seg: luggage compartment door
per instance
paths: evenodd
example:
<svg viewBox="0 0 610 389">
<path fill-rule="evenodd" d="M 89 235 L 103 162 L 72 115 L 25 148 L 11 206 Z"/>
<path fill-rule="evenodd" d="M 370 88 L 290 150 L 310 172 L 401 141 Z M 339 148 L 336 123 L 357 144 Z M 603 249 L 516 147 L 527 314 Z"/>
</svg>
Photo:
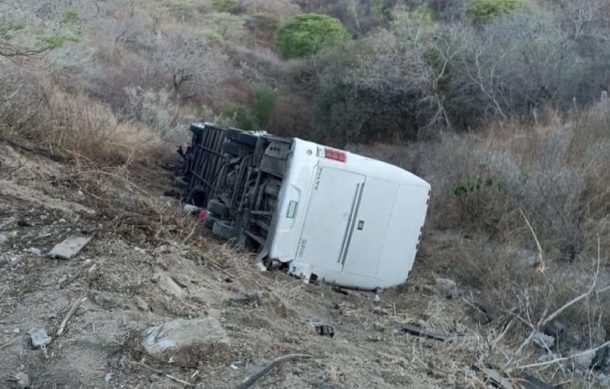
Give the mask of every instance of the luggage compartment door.
<svg viewBox="0 0 610 389">
<path fill-rule="evenodd" d="M 343 260 L 343 272 L 364 276 L 373 277 L 377 275 L 380 262 L 398 190 L 398 185 L 368 176 L 358 211 L 353 221 L 352 235 L 349 240 L 349 244 L 344 253 Z M 406 255 L 406 252 L 401 254 Z"/>
<path fill-rule="evenodd" d="M 327 167 L 319 167 L 316 173 L 314 185 L 307 212 L 306 219 L 296 254 L 297 261 L 305 262 L 311 264 L 315 267 L 322 267 L 340 272 L 343 266 L 342 259 L 346 250 L 365 184 L 365 176 L 344 170 Z"/>
</svg>

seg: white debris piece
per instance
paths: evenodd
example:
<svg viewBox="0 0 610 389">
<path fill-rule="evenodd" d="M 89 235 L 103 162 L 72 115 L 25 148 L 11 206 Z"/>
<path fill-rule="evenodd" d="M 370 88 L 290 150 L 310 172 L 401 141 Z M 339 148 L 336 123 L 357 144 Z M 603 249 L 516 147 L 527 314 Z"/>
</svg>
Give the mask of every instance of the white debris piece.
<svg viewBox="0 0 610 389">
<path fill-rule="evenodd" d="M 199 207 L 194 205 L 189 204 L 185 204 L 184 209 L 184 211 L 188 214 L 193 214 L 199 212 L 202 208 Z"/>
<path fill-rule="evenodd" d="M 84 237 L 72 236 L 67 238 L 62 242 L 58 244 L 48 253 L 51 258 L 69 259 L 75 256 L 91 241 L 92 237 Z"/>
<path fill-rule="evenodd" d="M 31 344 L 34 349 L 41 348 L 48 346 L 52 341 L 52 337 L 48 336 L 46 330 L 43 328 L 32 328 L 28 333 L 31 339 Z"/>
</svg>

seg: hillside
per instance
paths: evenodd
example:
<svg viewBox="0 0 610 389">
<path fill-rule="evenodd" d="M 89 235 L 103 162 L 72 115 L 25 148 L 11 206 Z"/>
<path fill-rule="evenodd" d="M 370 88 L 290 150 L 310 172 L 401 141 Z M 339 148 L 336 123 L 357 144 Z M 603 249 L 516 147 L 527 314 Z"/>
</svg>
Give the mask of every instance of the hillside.
<svg viewBox="0 0 610 389">
<path fill-rule="evenodd" d="M 235 387 L 277 357 L 291 353 L 306 354 L 276 366 L 257 382 L 258 387 L 374 388 L 610 387 L 610 168 L 610 111 L 607 95 L 610 79 L 610 6 L 604 0 L 332 0 L 184 0 L 24 1 L 4 0 L 0 5 L 0 387 Z M 258 272 L 251 255 L 215 238 L 174 199 L 162 196 L 172 183 L 172 173 L 161 167 L 174 161 L 174 145 L 188 142 L 188 123 L 200 119 L 288 136 L 296 136 L 342 148 L 398 165 L 429 181 L 433 189 L 426 227 L 414 270 L 405 286 L 375 293 L 336 289 L 322 283 L 307 284 L 278 271 Z M 49 258 L 46 253 L 68 236 L 93 236 L 80 254 L 67 260 Z M 442 341 L 404 333 L 406 323 L 450 338 Z M 165 354 L 162 344 L 173 331 L 184 341 L 179 353 Z M 44 330 L 53 340 L 43 347 L 32 347 L 31 329 Z M 318 329 L 321 324 L 331 326 L 335 336 Z"/>
</svg>

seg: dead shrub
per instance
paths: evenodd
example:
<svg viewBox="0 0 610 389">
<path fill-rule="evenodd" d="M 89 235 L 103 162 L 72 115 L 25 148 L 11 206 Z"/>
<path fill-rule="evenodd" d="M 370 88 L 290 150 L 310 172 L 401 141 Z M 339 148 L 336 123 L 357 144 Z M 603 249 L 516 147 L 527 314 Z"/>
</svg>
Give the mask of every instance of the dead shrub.
<svg viewBox="0 0 610 389">
<path fill-rule="evenodd" d="M 608 112 L 605 107 L 598 107 L 588 111 L 576 113 L 571 121 L 562 124 L 552 112 L 546 115 L 540 126 L 522 127 L 504 124 L 493 127 L 486 134 L 456 136 L 446 135 L 438 142 L 421 142 L 404 145 L 353 145 L 350 150 L 401 166 L 425 178 L 432 186 L 432 198 L 427 225 L 427 238 L 423 242 L 421 255 L 426 258 L 426 270 L 449 276 L 462 285 L 479 291 L 501 311 L 501 323 L 513 322 L 513 332 L 521 342 L 543 319 L 573 299 L 586 293 L 596 279 L 598 289 L 610 285 L 609 260 L 606 248 L 610 246 L 609 216 L 610 197 Z M 606 304 L 608 291 L 598 294 L 592 293 L 564 310 L 540 329 L 551 332 L 563 327 L 560 348 L 589 347 L 603 343 L 605 334 L 610 330 L 610 307 Z M 516 248 L 528 248 L 537 252 L 536 239 L 541 243 L 544 263 L 539 269 L 528 267 L 516 253 Z M 528 219 L 536 236 L 532 235 L 523 215 Z"/>
<path fill-rule="evenodd" d="M 163 153 L 164 146 L 159 136 L 143 125 L 135 122 L 123 122 L 119 121 L 108 106 L 92 99 L 82 92 L 70 94 L 51 87 L 47 92 L 47 98 L 49 110 L 49 117 L 41 130 L 45 131 L 44 137 L 50 146 L 77 156 L 104 163 L 113 164 L 122 164 L 130 162 L 145 162 L 149 163 L 161 157 Z"/>
<path fill-rule="evenodd" d="M 7 72 L 0 76 L 0 130 L 4 136 L 18 142 L 28 141 L 39 146 L 52 154 L 85 159 L 98 163 L 105 164 L 149 163 L 165 156 L 168 150 L 166 145 L 159 135 L 144 124 L 133 121 L 121 121 L 113 113 L 110 107 L 96 100 L 78 89 L 68 92 L 59 88 L 39 73 L 8 65 Z"/>
</svg>

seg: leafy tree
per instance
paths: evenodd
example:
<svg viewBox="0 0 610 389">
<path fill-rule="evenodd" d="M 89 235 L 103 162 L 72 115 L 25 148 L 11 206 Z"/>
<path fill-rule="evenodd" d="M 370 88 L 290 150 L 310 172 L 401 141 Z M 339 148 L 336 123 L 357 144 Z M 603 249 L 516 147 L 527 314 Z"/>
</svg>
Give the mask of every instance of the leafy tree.
<svg viewBox="0 0 610 389">
<path fill-rule="evenodd" d="M 526 0 L 473 0 L 468 6 L 466 12 L 475 22 L 486 22 L 498 18 L 509 15 L 518 9 L 527 6 Z"/>
<path fill-rule="evenodd" d="M 284 57 L 289 58 L 303 57 L 317 53 L 320 49 L 345 42 L 350 39 L 349 33 L 338 19 L 326 15 L 316 14 L 300 14 L 279 30 L 276 40 L 276 44 L 282 53 Z"/>
</svg>

